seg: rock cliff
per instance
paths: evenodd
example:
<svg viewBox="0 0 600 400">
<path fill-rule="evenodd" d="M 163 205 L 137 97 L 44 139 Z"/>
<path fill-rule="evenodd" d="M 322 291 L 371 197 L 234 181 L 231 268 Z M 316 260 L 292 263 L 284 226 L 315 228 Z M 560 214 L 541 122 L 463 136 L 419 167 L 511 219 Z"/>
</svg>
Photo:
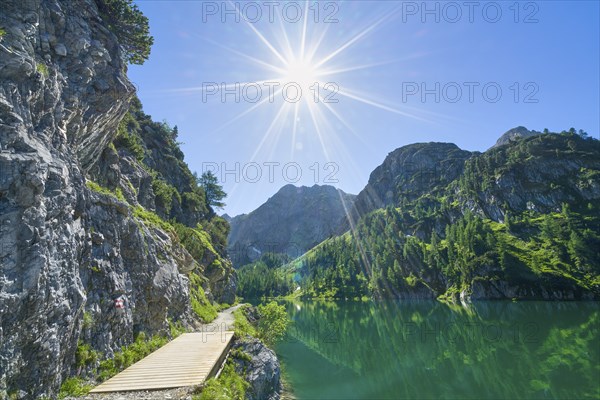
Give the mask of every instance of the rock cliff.
<svg viewBox="0 0 600 400">
<path fill-rule="evenodd" d="M 417 143 L 398 148 L 389 154 L 381 165 L 376 168 L 371 174 L 367 185 L 358 195 L 354 204 L 353 217 L 357 219 L 374 210 L 392 205 L 400 205 L 418 198 L 425 194 L 437 192 L 461 175 L 466 160 L 475 153 L 459 149 L 456 145 L 449 143 Z"/>
<path fill-rule="evenodd" d="M 232 302 L 236 283 L 223 247 L 216 237 L 226 229 L 214 216 L 211 209 L 202 209 L 202 200 L 182 160 L 148 142 L 159 140 L 148 122 L 141 163 L 126 146 L 110 145 L 120 132 L 119 123 L 128 112 L 135 90 L 126 75 L 117 39 L 104 23 L 95 1 L 21 0 L 1 0 L 0 27 L 4 33 L 0 38 L 0 398 L 15 394 L 22 399 L 55 395 L 64 377 L 70 376 L 80 340 L 107 358 L 123 345 L 131 343 L 139 332 L 151 334 L 167 330 L 169 320 L 191 325 L 196 317 L 192 306 L 199 292 L 190 281 L 201 284 L 210 299 Z M 179 225 L 166 224 L 161 218 L 174 218 Z M 196 226 L 200 221 L 211 228 L 206 231 Z M 176 200 L 165 205 L 166 193 Z M 126 127 L 130 136 L 138 128 Z"/>
<path fill-rule="evenodd" d="M 281 378 L 281 369 L 279 361 L 273 351 L 266 346 L 258 339 L 248 337 L 242 340 L 237 340 L 233 347 L 234 352 L 243 352 L 247 357 L 246 359 L 238 358 L 234 359 L 236 371 L 250 384 L 246 394 L 246 400 L 279 400 L 282 389 Z"/>
</svg>

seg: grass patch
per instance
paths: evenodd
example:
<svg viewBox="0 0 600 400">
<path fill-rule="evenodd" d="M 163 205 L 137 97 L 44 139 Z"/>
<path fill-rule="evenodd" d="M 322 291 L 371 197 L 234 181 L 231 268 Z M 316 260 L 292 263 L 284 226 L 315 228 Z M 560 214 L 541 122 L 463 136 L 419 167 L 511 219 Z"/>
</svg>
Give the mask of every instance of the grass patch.
<svg viewBox="0 0 600 400">
<path fill-rule="evenodd" d="M 189 276 L 190 280 L 190 285 L 191 307 L 194 312 L 203 322 L 207 323 L 213 321 L 218 315 L 217 311 L 207 298 L 202 287 L 202 278 L 198 275 L 192 272 Z"/>
<path fill-rule="evenodd" d="M 243 337 L 247 335 L 253 336 L 257 336 L 257 332 L 255 327 L 248 321 L 245 314 L 244 307 L 241 307 L 233 312 L 234 318 L 234 332 L 237 337 Z"/>
<path fill-rule="evenodd" d="M 168 343 L 169 340 L 166 336 L 154 335 L 150 340 L 146 340 L 146 335 L 142 331 L 137 337 L 134 343 L 128 346 L 124 346 L 120 352 L 115 353 L 114 358 L 101 361 L 98 370 L 98 376 L 100 381 L 105 381 L 131 365 L 145 357 L 154 351 Z"/>
<path fill-rule="evenodd" d="M 58 398 L 61 399 L 72 396 L 74 397 L 81 396 L 88 394 L 93 387 L 94 386 L 89 384 L 81 378 L 76 377 L 72 377 L 65 380 L 62 384 L 59 393 Z"/>
<path fill-rule="evenodd" d="M 119 187 L 114 191 L 104 187 L 92 181 L 88 180 L 86 183 L 86 187 L 91 190 L 97 193 L 111 196 L 120 201 L 126 203 L 126 200 L 121 191 Z"/>
<path fill-rule="evenodd" d="M 133 213 L 135 217 L 152 226 L 157 227 L 167 232 L 175 233 L 174 227 L 169 223 L 165 221 L 156 214 L 152 212 L 147 210 L 141 206 L 133 207 Z"/>
<path fill-rule="evenodd" d="M 249 385 L 240 374 L 237 373 L 233 365 L 228 362 L 223 369 L 218 379 L 212 378 L 207 381 L 200 395 L 193 397 L 193 400 L 241 400 L 245 399 L 246 391 Z"/>
<path fill-rule="evenodd" d="M 142 359 L 166 344 L 171 340 L 164 335 L 154 335 L 147 341 L 145 332 L 140 332 L 136 338 L 135 342 L 127 346 L 123 346 L 120 352 L 116 352 L 113 358 L 101 361 L 97 370 L 98 381 L 105 381 L 136 362 Z M 169 320 L 169 332 L 172 340 L 173 339 L 186 332 L 185 328 L 179 323 L 174 323 Z"/>
<path fill-rule="evenodd" d="M 43 63 L 36 63 L 36 71 L 45 77 L 48 77 L 49 75 L 49 71 L 47 66 Z"/>
</svg>

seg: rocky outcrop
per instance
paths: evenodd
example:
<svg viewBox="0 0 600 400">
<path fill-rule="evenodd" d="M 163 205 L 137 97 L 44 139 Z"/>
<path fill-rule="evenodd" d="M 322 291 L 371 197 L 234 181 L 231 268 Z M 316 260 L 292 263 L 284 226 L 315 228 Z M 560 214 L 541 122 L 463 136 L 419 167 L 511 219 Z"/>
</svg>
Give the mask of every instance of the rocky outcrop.
<svg viewBox="0 0 600 400">
<path fill-rule="evenodd" d="M 600 199 L 600 180 L 597 173 L 600 169 L 600 143 L 594 140 L 584 140 L 576 136 L 571 137 L 555 134 L 538 134 L 511 145 L 491 149 L 468 162 L 462 187 L 457 187 L 457 197 L 465 211 L 471 211 L 495 221 L 504 221 L 506 212 L 515 214 L 530 211 L 540 213 L 560 212 L 562 204 L 583 204 Z"/>
<path fill-rule="evenodd" d="M 401 147 L 388 154 L 384 162 L 371 173 L 368 183 L 358 195 L 353 208 L 353 217 L 355 221 L 371 211 L 391 205 L 398 205 L 418 198 L 427 193 L 433 193 L 444 188 L 461 174 L 466 160 L 470 158 L 474 153 L 459 149 L 456 145 L 449 143 L 418 143 Z"/>
<path fill-rule="evenodd" d="M 281 381 L 281 370 L 279 362 L 274 352 L 263 344 L 260 340 L 248 337 L 246 339 L 237 341 L 232 347 L 234 354 L 236 350 L 244 353 L 248 358 L 234 358 L 236 371 L 245 378 L 250 385 L 246 393 L 246 400 L 279 400 L 282 388 Z"/>
<path fill-rule="evenodd" d="M 112 192 L 121 194 L 128 205 L 133 208 L 142 207 L 166 221 L 173 221 L 197 230 L 199 224 L 218 226 L 220 230 L 228 230 L 228 225 L 218 217 L 206 204 L 203 191 L 198 187 L 196 179 L 185 162 L 174 135 L 175 129 L 154 121 L 143 112 L 141 103 L 134 97 L 128 113 L 119 127 L 119 134 L 112 144 L 104 150 L 100 158 L 90 170 L 89 176 Z M 236 279 L 225 249 L 225 244 L 213 240 L 210 233 L 201 233 L 211 243 L 200 243 L 202 249 L 191 255 L 180 245 L 174 256 L 179 262 L 180 270 L 185 273 L 193 271 L 207 278 L 203 290 L 211 300 L 231 304 L 235 301 Z M 222 241 L 227 233 L 222 233 Z M 186 241 L 183 235 L 179 240 Z"/>
<path fill-rule="evenodd" d="M 86 244 L 80 258 L 79 275 L 86 300 L 83 310 L 91 322 L 89 327 L 83 331 L 80 340 L 103 352 L 106 357 L 112 357 L 112 352 L 132 342 L 139 332 L 155 333 L 167 328 L 169 320 L 190 323 L 192 319 L 190 310 L 189 281 L 184 272 L 198 266 L 171 234 L 150 223 L 135 218 L 127 204 L 110 195 L 89 192 L 85 218 Z M 123 308 L 116 308 L 115 300 L 123 301 Z"/>
<path fill-rule="evenodd" d="M 505 145 L 520 138 L 524 138 L 533 136 L 541 134 L 541 132 L 533 131 L 528 130 L 527 128 L 522 126 L 517 127 L 509 130 L 501 135 L 495 144 L 492 148 L 493 148 Z"/>
<path fill-rule="evenodd" d="M 328 185 L 307 187 L 297 187 L 290 184 L 282 188 L 257 209 L 250 213 L 234 217 L 230 222 L 231 230 L 228 239 L 228 249 L 235 266 L 240 266 L 258 259 L 263 252 L 284 253 L 292 257 L 297 257 L 326 238 L 338 232 L 339 227 L 343 222 L 354 200 L 354 196 Z"/>
</svg>

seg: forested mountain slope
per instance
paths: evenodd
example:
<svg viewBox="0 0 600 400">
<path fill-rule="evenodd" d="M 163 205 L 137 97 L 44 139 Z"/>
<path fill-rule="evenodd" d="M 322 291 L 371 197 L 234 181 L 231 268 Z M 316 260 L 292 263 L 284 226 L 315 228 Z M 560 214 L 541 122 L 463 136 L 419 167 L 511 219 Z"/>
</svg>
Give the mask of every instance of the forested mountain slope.
<svg viewBox="0 0 600 400">
<path fill-rule="evenodd" d="M 366 295 L 402 298 L 431 298 L 440 297 L 481 299 L 522 298 L 559 299 L 600 298 L 600 141 L 565 132 L 520 138 L 482 153 L 463 153 L 454 146 L 434 143 L 410 145 L 394 151 L 372 175 L 366 189 L 357 197 L 357 209 L 364 214 L 354 230 L 338 237 L 328 239 L 282 269 L 302 284 L 304 296 L 355 297 Z M 414 167 L 414 158 L 425 149 L 438 156 L 435 160 L 429 157 L 424 169 Z M 373 206 L 381 208 L 367 212 Z"/>
</svg>

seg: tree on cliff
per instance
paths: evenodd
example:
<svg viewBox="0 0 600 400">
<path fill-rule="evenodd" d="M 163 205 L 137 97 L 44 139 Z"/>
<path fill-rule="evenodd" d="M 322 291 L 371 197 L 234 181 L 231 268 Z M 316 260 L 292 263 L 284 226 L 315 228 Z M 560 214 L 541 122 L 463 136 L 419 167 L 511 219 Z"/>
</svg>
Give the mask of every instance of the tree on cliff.
<svg viewBox="0 0 600 400">
<path fill-rule="evenodd" d="M 205 172 L 204 172 L 200 178 L 198 178 L 198 184 L 204 189 L 205 193 L 205 197 L 208 205 L 214 207 L 218 208 L 222 208 L 226 205 L 221 201 L 226 197 L 226 193 L 223 190 L 222 186 L 218 184 L 218 179 L 210 170 Z"/>
<path fill-rule="evenodd" d="M 154 39 L 149 32 L 149 26 L 148 19 L 131 0 L 95 0 L 101 15 L 110 30 L 117 37 L 124 61 L 133 64 L 142 64 L 148 59 Z"/>
</svg>

